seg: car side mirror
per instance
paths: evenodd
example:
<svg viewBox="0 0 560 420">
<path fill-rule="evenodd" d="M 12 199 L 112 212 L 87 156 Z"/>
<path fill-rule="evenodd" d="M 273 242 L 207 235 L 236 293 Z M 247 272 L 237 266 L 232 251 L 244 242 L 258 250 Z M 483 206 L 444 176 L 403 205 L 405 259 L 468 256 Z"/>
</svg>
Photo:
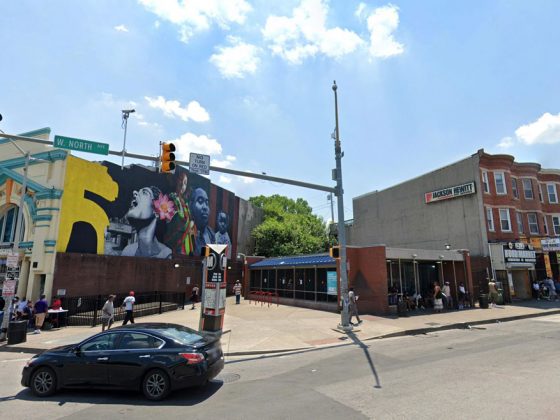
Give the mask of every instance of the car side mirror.
<svg viewBox="0 0 560 420">
<path fill-rule="evenodd" d="M 79 346 L 77 346 L 73 348 L 72 351 L 75 355 L 80 356 L 81 354 L 81 350 Z"/>
</svg>

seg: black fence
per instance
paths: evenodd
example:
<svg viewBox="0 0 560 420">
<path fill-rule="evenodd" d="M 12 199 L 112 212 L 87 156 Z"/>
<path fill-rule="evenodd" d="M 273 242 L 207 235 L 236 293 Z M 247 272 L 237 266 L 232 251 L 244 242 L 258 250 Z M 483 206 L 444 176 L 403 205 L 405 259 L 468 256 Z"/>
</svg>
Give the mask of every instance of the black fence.
<svg viewBox="0 0 560 420">
<path fill-rule="evenodd" d="M 67 314 L 67 325 L 72 326 L 95 326 L 101 324 L 101 310 L 108 297 L 107 295 L 62 297 L 62 308 L 68 310 Z M 185 303 L 185 293 L 171 292 L 154 292 L 135 293 L 134 318 L 180 309 L 184 309 Z M 114 301 L 114 317 L 115 321 L 123 320 L 125 315 L 125 311 L 122 305 L 124 298 L 128 296 L 128 293 L 116 294 Z"/>
</svg>

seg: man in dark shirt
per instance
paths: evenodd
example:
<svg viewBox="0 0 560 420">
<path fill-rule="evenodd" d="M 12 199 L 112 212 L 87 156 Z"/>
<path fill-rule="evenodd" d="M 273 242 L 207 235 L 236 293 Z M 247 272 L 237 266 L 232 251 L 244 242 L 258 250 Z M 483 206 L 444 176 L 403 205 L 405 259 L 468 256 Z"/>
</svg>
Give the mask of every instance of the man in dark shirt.
<svg viewBox="0 0 560 420">
<path fill-rule="evenodd" d="M 34 306 L 35 318 L 35 329 L 34 333 L 39 334 L 45 319 L 46 315 L 48 311 L 48 304 L 46 300 L 46 296 L 43 294 L 40 299 L 36 302 Z"/>
</svg>

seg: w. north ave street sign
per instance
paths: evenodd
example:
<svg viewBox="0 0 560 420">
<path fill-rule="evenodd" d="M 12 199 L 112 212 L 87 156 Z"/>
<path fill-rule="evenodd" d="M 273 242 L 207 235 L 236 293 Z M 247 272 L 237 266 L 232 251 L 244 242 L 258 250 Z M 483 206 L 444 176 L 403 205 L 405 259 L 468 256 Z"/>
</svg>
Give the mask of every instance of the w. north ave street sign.
<svg viewBox="0 0 560 420">
<path fill-rule="evenodd" d="M 54 142 L 54 147 L 57 147 L 71 150 L 107 155 L 109 154 L 109 144 L 102 143 L 90 141 L 86 140 L 55 135 Z"/>
</svg>

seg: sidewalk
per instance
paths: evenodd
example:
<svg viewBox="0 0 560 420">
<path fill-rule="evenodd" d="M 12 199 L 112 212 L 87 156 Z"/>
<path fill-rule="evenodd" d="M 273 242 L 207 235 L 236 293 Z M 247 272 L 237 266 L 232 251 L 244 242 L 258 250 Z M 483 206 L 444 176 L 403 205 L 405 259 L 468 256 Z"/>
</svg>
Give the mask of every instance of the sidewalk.
<svg viewBox="0 0 560 420">
<path fill-rule="evenodd" d="M 343 344 L 348 342 L 348 336 L 336 329 L 340 319 L 340 314 L 287 306 L 265 305 L 251 303 L 245 300 L 236 306 L 233 297 L 227 299 L 226 314 L 222 342 L 224 353 L 229 356 L 236 356 L 291 351 Z M 413 313 L 411 317 L 383 317 L 368 315 L 361 316 L 363 323 L 354 329 L 355 335 L 362 341 L 367 340 L 425 333 L 434 331 L 472 326 L 488 323 L 556 314 L 560 314 L 560 302 L 536 301 L 529 301 L 488 309 L 471 309 L 435 314 L 430 311 Z M 18 351 L 32 353 L 57 346 L 76 343 L 102 330 L 100 326 L 94 328 L 88 327 L 69 327 L 56 330 L 45 331 L 37 335 L 31 334 L 27 335 L 27 342 L 8 346 L 4 343 L 0 347 L 0 351 Z M 164 322 L 182 324 L 197 330 L 200 307 L 198 303 L 196 310 L 192 310 L 187 305 L 185 309 L 138 318 L 136 322 Z"/>
</svg>

